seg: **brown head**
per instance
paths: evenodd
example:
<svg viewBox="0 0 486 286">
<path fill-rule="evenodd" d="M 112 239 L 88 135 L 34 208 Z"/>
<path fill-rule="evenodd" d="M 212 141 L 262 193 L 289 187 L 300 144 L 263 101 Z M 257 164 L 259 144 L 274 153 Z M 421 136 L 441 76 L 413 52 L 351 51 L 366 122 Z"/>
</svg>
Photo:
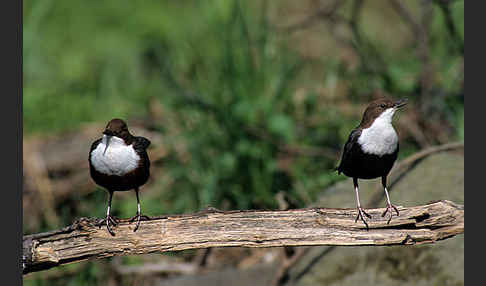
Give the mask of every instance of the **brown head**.
<svg viewBox="0 0 486 286">
<path fill-rule="evenodd" d="M 380 98 L 370 103 L 364 112 L 362 120 L 360 124 L 360 128 L 368 128 L 374 121 L 377 118 L 384 113 L 389 114 L 390 120 L 396 110 L 402 107 L 407 104 L 407 99 L 403 99 L 395 101 L 388 98 Z"/>
<path fill-rule="evenodd" d="M 130 134 L 128 130 L 128 128 L 125 122 L 121 119 L 116 118 L 109 121 L 104 131 L 103 130 L 103 134 L 110 136 L 116 136 L 121 138 L 125 138 L 129 136 Z"/>
<path fill-rule="evenodd" d="M 132 138 L 132 136 L 129 131 L 126 123 L 121 119 L 116 118 L 109 121 L 104 131 L 103 130 L 103 134 L 107 136 L 107 143 L 104 152 L 105 153 L 108 148 L 109 143 L 112 136 L 115 136 L 121 138 L 125 141 L 126 144 L 131 144 Z"/>
</svg>

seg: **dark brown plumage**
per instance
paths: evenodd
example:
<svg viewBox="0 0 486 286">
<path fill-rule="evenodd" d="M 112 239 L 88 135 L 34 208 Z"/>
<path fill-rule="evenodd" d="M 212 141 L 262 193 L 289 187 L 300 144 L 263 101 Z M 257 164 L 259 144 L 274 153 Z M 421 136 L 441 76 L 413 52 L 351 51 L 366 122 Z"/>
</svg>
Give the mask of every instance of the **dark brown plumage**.
<svg viewBox="0 0 486 286">
<path fill-rule="evenodd" d="M 390 212 L 389 224 L 392 216 L 392 208 L 399 215 L 398 209 L 391 204 L 386 186 L 386 179 L 398 155 L 399 149 L 398 137 L 392 125 L 392 118 L 396 110 L 404 106 L 408 102 L 405 100 L 394 101 L 386 98 L 382 98 L 371 102 L 366 109 L 363 115 L 360 125 L 351 132 L 344 146 L 339 166 L 336 169 L 340 175 L 342 173 L 347 176 L 353 178 L 353 182 L 356 193 L 358 214 L 356 220 L 361 219 L 368 229 L 368 225 L 362 216 L 372 217 L 360 207 L 359 194 L 358 179 L 372 179 L 381 177 L 387 200 L 387 207 L 382 216 Z"/>
<path fill-rule="evenodd" d="M 116 219 L 110 215 L 111 204 L 113 193 L 117 191 L 123 191 L 134 190 L 137 198 L 137 214 L 130 221 L 138 220 L 134 232 L 138 229 L 141 217 L 149 218 L 146 216 L 142 216 L 140 210 L 139 187 L 146 183 L 150 175 L 150 161 L 146 150 L 150 144 L 150 141 L 144 137 L 134 136 L 130 133 L 125 122 L 120 119 L 112 119 L 107 125 L 103 133 L 103 137 L 95 141 L 91 146 L 89 154 L 90 174 L 95 183 L 105 188 L 109 194 L 106 222 L 107 228 L 111 235 L 115 235 L 111 229 L 110 224 L 117 225 Z"/>
</svg>

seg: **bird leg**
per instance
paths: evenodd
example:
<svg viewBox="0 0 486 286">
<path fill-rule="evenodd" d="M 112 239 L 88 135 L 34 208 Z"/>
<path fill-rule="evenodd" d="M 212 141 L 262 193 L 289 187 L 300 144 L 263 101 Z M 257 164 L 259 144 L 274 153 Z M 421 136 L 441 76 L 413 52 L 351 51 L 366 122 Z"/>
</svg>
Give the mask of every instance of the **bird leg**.
<svg viewBox="0 0 486 286">
<path fill-rule="evenodd" d="M 399 212 L 397 208 L 392 204 L 391 203 L 388 192 L 386 186 L 386 176 L 383 176 L 382 179 L 382 185 L 383 185 L 387 201 L 387 205 L 385 210 L 382 215 L 383 218 L 385 216 L 387 212 L 390 212 L 390 216 L 387 222 L 387 224 L 389 224 L 393 215 L 393 211 L 394 209 L 396 213 L 398 217 L 399 216 Z"/>
<path fill-rule="evenodd" d="M 106 218 L 101 220 L 98 224 L 100 228 L 106 222 L 107 229 L 109 233 L 113 236 L 115 236 L 115 233 L 111 230 L 110 225 L 110 223 L 114 225 L 112 226 L 116 226 L 118 224 L 118 220 L 117 218 L 110 215 L 113 192 L 109 192 L 109 199 L 108 203 L 107 212 Z"/>
<path fill-rule="evenodd" d="M 138 229 L 140 224 L 140 220 L 142 217 L 146 220 L 150 220 L 150 218 L 149 217 L 145 215 L 141 215 L 141 209 L 139 197 L 139 192 L 138 188 L 135 189 L 137 201 L 137 213 L 135 216 L 130 219 L 130 222 L 137 220 L 137 222 L 134 232 Z"/>
<path fill-rule="evenodd" d="M 361 219 L 365 225 L 367 229 L 369 228 L 368 225 L 363 216 L 364 215 L 370 219 L 371 219 L 371 215 L 370 215 L 364 211 L 365 210 L 361 208 L 360 203 L 359 194 L 359 190 L 357 178 L 353 178 L 353 182 L 355 189 L 357 202 L 357 206 L 358 214 L 355 220 L 355 224 L 359 218 L 360 219 Z"/>
</svg>

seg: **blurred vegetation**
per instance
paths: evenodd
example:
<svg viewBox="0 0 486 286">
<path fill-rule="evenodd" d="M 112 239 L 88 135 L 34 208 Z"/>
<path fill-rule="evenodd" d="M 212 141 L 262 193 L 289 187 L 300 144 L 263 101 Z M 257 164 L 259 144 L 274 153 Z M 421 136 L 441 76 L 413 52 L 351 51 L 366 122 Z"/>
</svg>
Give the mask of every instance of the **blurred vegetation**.
<svg viewBox="0 0 486 286">
<path fill-rule="evenodd" d="M 58 134 L 81 127 L 84 122 L 106 122 L 114 117 L 148 119 L 150 129 L 162 133 L 169 152 L 164 162 L 164 174 L 157 178 L 153 192 L 142 198 L 142 208 L 152 214 L 191 212 L 209 206 L 225 209 L 279 208 L 278 194 L 282 194 L 289 207 L 305 207 L 328 185 L 344 178 L 333 171 L 350 130 L 358 124 L 366 103 L 377 96 L 407 97 L 411 104 L 400 114 L 401 158 L 425 146 L 464 139 L 464 1 L 407 1 L 405 8 L 394 1 L 278 1 L 152 1 L 78 1 L 24 0 L 23 47 L 24 88 L 23 92 L 24 140 L 31 135 Z M 100 216 L 105 212 L 97 208 L 104 204 L 105 193 L 97 191 L 82 199 L 91 206 L 74 215 L 61 209 L 62 225 L 70 223 L 76 216 Z M 125 196 L 122 204 L 114 200 L 114 215 L 133 216 L 135 202 L 132 197 Z M 95 284 L 102 279 L 90 263 L 85 278 L 78 276 L 70 284 L 89 280 Z M 40 221 L 39 232 L 50 229 Z M 161 111 L 155 112 L 153 107 L 161 105 Z"/>
</svg>

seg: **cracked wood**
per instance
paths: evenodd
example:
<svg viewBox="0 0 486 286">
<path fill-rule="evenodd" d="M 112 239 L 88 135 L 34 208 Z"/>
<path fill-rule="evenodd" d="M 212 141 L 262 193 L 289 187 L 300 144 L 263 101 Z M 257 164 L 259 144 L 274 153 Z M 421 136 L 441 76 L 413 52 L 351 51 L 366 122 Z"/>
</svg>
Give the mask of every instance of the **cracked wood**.
<svg viewBox="0 0 486 286">
<path fill-rule="evenodd" d="M 444 200 L 419 206 L 407 207 L 399 206 L 400 216 L 394 216 L 388 225 L 386 217 L 381 217 L 384 208 L 366 210 L 373 217 L 369 221 L 369 230 L 360 222 L 355 223 L 356 209 L 312 208 L 280 211 L 260 210 L 230 211 L 221 211 L 210 209 L 195 214 L 175 215 L 155 217 L 148 221 L 142 221 L 139 229 L 133 233 L 134 223 L 130 223 L 124 218 L 114 230 L 117 236 L 111 236 L 107 231 L 105 226 L 99 227 L 95 225 L 98 218 L 80 218 L 70 226 L 59 230 L 23 236 L 23 274 L 38 271 L 69 263 L 90 259 L 97 259 L 119 255 L 130 255 L 201 248 L 234 246 L 243 247 L 270 247 L 327 245 L 356 246 L 401 245 L 432 243 L 464 232 L 464 206 Z"/>
</svg>

